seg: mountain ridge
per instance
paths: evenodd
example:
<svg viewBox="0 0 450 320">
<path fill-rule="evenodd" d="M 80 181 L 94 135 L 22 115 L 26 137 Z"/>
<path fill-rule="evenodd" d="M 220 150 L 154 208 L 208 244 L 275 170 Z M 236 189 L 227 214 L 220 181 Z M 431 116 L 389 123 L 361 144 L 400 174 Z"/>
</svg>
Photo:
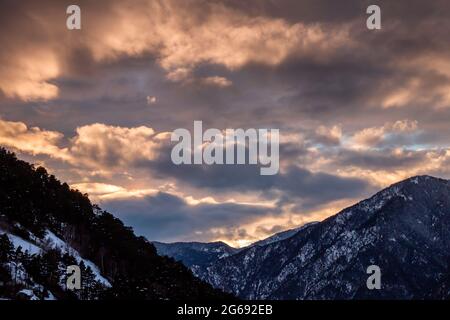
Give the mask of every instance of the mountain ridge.
<svg viewBox="0 0 450 320">
<path fill-rule="evenodd" d="M 182 242 L 166 243 L 155 241 L 151 243 L 156 247 L 158 254 L 171 257 L 178 261 L 180 261 L 189 268 L 195 268 L 200 266 L 207 265 L 217 260 L 233 254 L 239 251 L 239 248 L 234 248 L 221 241 L 205 243 L 201 242 Z"/>
<path fill-rule="evenodd" d="M 220 259 L 230 256 L 253 246 L 263 246 L 267 244 L 282 240 L 292 236 L 299 231 L 318 222 L 311 222 L 295 228 L 282 231 L 274 234 L 264 239 L 254 242 L 247 246 L 241 248 L 237 248 L 230 246 L 222 241 L 206 242 L 190 241 L 192 242 L 177 242 L 167 243 L 156 241 L 152 241 L 158 252 L 158 254 L 170 257 L 181 262 L 192 270 L 195 275 L 197 268 L 205 266 Z"/>
<path fill-rule="evenodd" d="M 450 227 L 450 184 L 448 180 L 426 176 L 415 176 L 385 188 L 371 197 L 345 209 L 315 225 L 309 227 L 289 238 L 261 247 L 252 247 L 197 271 L 198 275 L 216 287 L 246 299 L 400 299 L 417 298 L 421 299 L 446 297 L 444 275 L 449 271 Z M 381 290 L 368 290 L 366 286 L 367 275 L 366 268 L 371 264 L 380 265 L 383 276 L 383 286 Z"/>
</svg>

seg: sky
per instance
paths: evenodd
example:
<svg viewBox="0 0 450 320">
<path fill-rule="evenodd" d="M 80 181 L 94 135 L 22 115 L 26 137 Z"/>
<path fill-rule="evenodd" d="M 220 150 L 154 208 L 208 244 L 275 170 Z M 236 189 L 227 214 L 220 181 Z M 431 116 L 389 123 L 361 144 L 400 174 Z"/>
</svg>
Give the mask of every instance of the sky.
<svg viewBox="0 0 450 320">
<path fill-rule="evenodd" d="M 224 241 L 235 246 L 242 246 L 280 231 L 323 219 L 395 182 L 421 173 L 450 179 L 450 146 L 450 2 L 444 0 L 348 1 L 316 0 L 194 0 L 22 1 L 0 0 L 0 145 L 14 151 L 20 158 L 45 167 L 58 178 L 90 196 L 91 200 L 120 218 L 150 240 L 167 241 Z M 170 159 L 172 131 L 178 128 L 192 129 L 194 120 L 202 120 L 204 128 L 275 128 L 280 130 L 280 172 L 275 176 L 261 176 L 256 165 L 174 165 Z M 71 3 L 81 7 L 81 30 L 68 30 L 66 9 Z M 381 7 L 381 30 L 368 30 L 366 9 L 371 3 Z"/>
</svg>

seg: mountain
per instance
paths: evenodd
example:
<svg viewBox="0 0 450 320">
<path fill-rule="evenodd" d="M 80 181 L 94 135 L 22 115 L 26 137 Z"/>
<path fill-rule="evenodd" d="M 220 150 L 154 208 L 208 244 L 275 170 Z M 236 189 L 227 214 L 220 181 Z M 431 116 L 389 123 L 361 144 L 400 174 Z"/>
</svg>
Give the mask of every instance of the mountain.
<svg viewBox="0 0 450 320">
<path fill-rule="evenodd" d="M 265 239 L 255 242 L 248 246 L 243 248 L 234 248 L 222 242 L 182 242 L 166 243 L 154 241 L 152 243 L 156 248 L 159 255 L 167 256 L 181 262 L 188 267 L 190 267 L 195 274 L 199 267 L 205 267 L 220 259 L 228 257 L 252 246 L 261 246 L 288 238 L 304 228 L 317 222 L 313 222 L 297 228 L 295 228 L 277 233 Z"/>
<path fill-rule="evenodd" d="M 214 286 L 246 299 L 442 299 L 450 298 L 450 181 L 428 176 L 418 176 L 390 186 L 366 200 L 360 202 L 319 223 L 309 225 L 287 239 L 261 246 L 253 246 L 198 270 L 197 274 Z M 366 269 L 372 265 L 379 266 L 381 273 L 381 289 L 369 290 L 366 285 L 369 275 Z"/>
<path fill-rule="evenodd" d="M 283 240 L 288 238 L 294 235 L 298 232 L 304 229 L 317 223 L 319 222 L 311 222 L 296 228 L 283 231 L 275 234 L 269 237 L 259 241 L 253 243 L 247 247 L 247 248 L 255 246 L 264 246 L 268 244 Z"/>
<path fill-rule="evenodd" d="M 18 160 L 14 154 L 0 147 L 0 299 L 146 299 L 227 299 L 231 297 L 195 277 L 185 266 L 171 258 L 159 256 L 151 243 L 142 237 L 135 236 L 131 228 L 126 226 L 111 214 L 90 203 L 87 195 L 71 189 L 66 183 L 59 182 L 53 175 L 49 175 L 43 167 L 37 168 L 23 161 Z M 73 291 L 66 289 L 66 273 L 68 265 L 78 265 L 81 270 L 82 289 Z"/>
<path fill-rule="evenodd" d="M 208 265 L 217 260 L 231 255 L 239 251 L 239 249 L 233 248 L 222 242 L 200 243 L 202 242 L 180 242 L 170 243 L 152 242 L 156 248 L 159 255 L 162 255 L 171 257 L 178 261 L 180 261 L 189 268 Z"/>
</svg>

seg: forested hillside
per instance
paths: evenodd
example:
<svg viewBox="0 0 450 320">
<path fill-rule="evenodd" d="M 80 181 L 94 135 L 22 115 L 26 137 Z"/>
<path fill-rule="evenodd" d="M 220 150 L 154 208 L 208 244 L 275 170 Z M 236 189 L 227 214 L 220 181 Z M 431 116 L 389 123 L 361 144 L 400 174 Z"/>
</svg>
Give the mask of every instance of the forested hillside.
<svg viewBox="0 0 450 320">
<path fill-rule="evenodd" d="M 227 297 L 207 284 L 194 277 L 186 267 L 170 258 L 158 256 L 154 246 L 144 238 L 135 236 L 132 229 L 126 226 L 111 214 L 92 204 L 87 195 L 71 189 L 66 183 L 62 183 L 41 167 L 36 168 L 32 165 L 17 159 L 13 153 L 1 148 L 0 153 L 0 298 L 19 299 L 178 299 L 211 299 Z M 69 291 L 65 289 L 66 266 L 78 264 L 82 270 L 83 288 L 79 291 Z"/>
</svg>

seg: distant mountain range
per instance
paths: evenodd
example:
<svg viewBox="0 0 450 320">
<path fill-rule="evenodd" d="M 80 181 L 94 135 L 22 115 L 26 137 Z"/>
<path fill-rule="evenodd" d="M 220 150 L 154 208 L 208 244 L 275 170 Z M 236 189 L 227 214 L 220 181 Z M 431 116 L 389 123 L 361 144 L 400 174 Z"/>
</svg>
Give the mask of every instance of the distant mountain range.
<svg viewBox="0 0 450 320">
<path fill-rule="evenodd" d="M 201 242 L 182 242 L 166 243 L 155 241 L 151 243 L 156 247 L 158 254 L 174 258 L 176 260 L 181 262 L 194 271 L 201 267 L 207 266 L 219 259 L 225 258 L 248 248 L 255 246 L 262 246 L 288 238 L 304 228 L 318 222 L 313 222 L 303 226 L 277 233 L 265 239 L 255 242 L 248 246 L 243 248 L 234 248 L 221 241 L 205 243 Z"/>
<path fill-rule="evenodd" d="M 154 241 L 153 244 L 156 248 L 159 255 L 168 256 L 173 258 L 178 261 L 180 261 L 189 268 L 195 268 L 201 266 L 206 266 L 222 258 L 224 258 L 238 252 L 241 249 L 234 248 L 222 242 L 200 243 L 202 242 L 186 242 L 164 243 Z"/>
<path fill-rule="evenodd" d="M 319 223 L 312 223 L 298 230 L 291 230 L 242 249 L 234 249 L 222 244 L 220 252 L 212 255 L 208 244 L 195 244 L 204 249 L 202 254 L 192 255 L 188 259 L 189 252 L 184 245 L 177 244 L 177 259 L 187 261 L 194 273 L 214 286 L 245 299 L 446 299 L 450 297 L 450 181 L 428 176 L 418 176 L 399 182 Z M 368 290 L 366 283 L 368 278 L 367 269 L 369 265 L 377 265 L 381 272 L 381 289 Z M 169 244 L 163 249 L 157 245 L 158 252 L 165 254 Z M 198 264 L 195 259 L 203 255 Z"/>
</svg>

